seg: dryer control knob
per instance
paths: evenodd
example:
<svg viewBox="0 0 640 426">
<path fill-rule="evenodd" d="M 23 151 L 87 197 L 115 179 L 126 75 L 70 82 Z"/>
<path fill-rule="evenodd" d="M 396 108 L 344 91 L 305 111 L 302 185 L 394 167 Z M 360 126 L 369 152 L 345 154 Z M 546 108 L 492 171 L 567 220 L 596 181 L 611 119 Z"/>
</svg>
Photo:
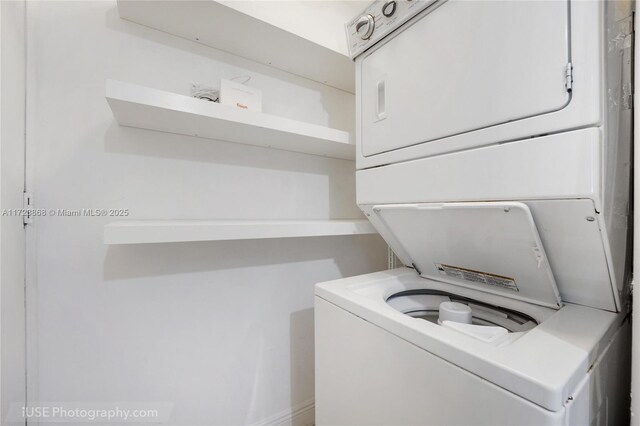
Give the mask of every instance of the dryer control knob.
<svg viewBox="0 0 640 426">
<path fill-rule="evenodd" d="M 472 324 L 472 315 L 471 308 L 463 303 L 455 302 L 442 302 L 439 306 L 439 316 L 438 323 L 442 323 L 444 321 L 449 321 L 461 323 Z"/>
<path fill-rule="evenodd" d="M 364 40 L 368 39 L 372 34 L 375 28 L 375 21 L 373 16 L 369 14 L 360 17 L 356 22 L 356 33 Z"/>
<path fill-rule="evenodd" d="M 382 12 L 385 17 L 390 17 L 394 15 L 396 11 L 397 4 L 396 0 L 388 0 L 384 5 L 382 8 Z"/>
</svg>

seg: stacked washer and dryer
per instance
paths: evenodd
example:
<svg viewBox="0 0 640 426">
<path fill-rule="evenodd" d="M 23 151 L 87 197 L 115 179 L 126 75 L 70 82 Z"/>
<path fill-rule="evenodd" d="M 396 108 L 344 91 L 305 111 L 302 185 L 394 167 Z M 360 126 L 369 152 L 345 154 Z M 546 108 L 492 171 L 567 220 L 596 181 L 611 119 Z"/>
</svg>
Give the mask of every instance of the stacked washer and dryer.
<svg viewBox="0 0 640 426">
<path fill-rule="evenodd" d="M 407 267 L 319 284 L 316 289 L 316 420 L 318 425 L 619 425 L 628 424 L 630 352 L 629 303 L 630 260 L 629 206 L 632 128 L 632 79 L 633 1 L 587 1 L 379 0 L 346 26 L 349 46 L 357 68 L 357 204 Z"/>
</svg>

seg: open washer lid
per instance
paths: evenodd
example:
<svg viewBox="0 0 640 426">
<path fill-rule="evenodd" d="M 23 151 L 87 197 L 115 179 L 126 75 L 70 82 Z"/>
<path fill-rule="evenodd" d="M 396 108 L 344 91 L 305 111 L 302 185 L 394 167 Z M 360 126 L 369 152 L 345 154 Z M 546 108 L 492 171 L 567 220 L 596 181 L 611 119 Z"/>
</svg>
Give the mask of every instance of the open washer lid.
<svg viewBox="0 0 640 426">
<path fill-rule="evenodd" d="M 373 207 L 372 223 L 377 226 L 391 247 L 404 261 L 408 260 L 422 277 L 451 283 L 558 309 L 561 303 L 557 286 L 531 213 L 527 205 L 516 202 L 488 202 L 484 203 L 459 203 L 378 205 Z"/>
</svg>

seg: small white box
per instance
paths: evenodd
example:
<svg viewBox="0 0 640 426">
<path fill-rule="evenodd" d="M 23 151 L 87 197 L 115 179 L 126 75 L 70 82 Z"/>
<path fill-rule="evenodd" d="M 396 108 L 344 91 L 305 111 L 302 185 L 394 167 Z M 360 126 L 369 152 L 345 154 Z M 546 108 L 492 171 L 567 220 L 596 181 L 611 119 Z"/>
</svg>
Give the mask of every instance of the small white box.
<svg viewBox="0 0 640 426">
<path fill-rule="evenodd" d="M 262 112 L 262 95 L 261 90 L 256 88 L 247 86 L 230 80 L 222 79 L 220 89 L 220 104 L 229 105 L 238 108 L 258 112 Z"/>
</svg>

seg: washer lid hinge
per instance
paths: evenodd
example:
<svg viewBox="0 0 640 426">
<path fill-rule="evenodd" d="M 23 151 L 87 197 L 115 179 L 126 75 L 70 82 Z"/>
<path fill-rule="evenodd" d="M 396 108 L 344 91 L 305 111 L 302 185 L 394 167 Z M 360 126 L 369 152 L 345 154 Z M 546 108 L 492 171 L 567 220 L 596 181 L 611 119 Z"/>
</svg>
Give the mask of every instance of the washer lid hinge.
<svg viewBox="0 0 640 426">
<path fill-rule="evenodd" d="M 571 62 L 569 62 L 566 67 L 565 72 L 565 87 L 567 92 L 571 92 L 572 91 L 573 81 L 573 66 Z"/>
</svg>

